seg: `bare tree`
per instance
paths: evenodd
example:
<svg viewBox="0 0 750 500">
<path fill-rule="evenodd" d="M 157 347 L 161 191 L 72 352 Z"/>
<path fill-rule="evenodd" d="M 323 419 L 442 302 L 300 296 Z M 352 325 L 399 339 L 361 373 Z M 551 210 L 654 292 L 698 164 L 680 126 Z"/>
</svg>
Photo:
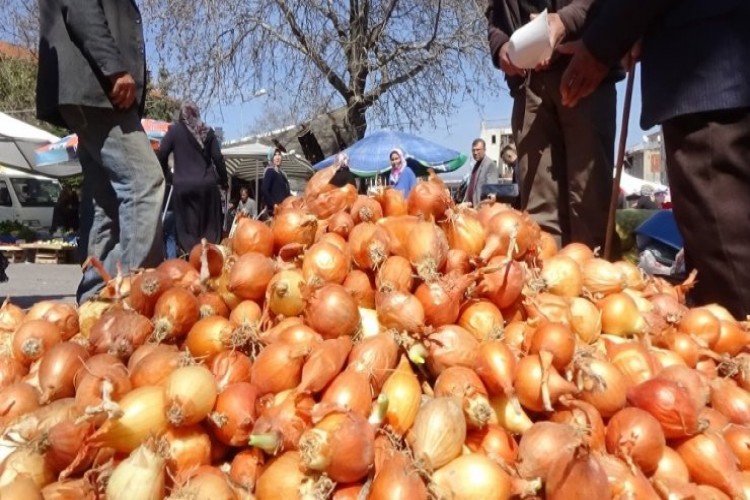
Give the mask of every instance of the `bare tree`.
<svg viewBox="0 0 750 500">
<path fill-rule="evenodd" d="M 268 88 L 275 100 L 284 102 L 294 117 L 311 116 L 334 107 L 347 106 L 347 125 L 357 138 L 364 136 L 369 119 L 374 119 L 386 126 L 409 128 L 450 115 L 459 99 L 473 96 L 478 88 L 490 89 L 493 81 L 486 45 L 486 22 L 481 14 L 478 0 L 142 0 L 146 21 L 156 46 L 161 63 L 168 68 L 178 91 L 207 104 L 232 101 L 249 95 L 261 87 Z"/>
</svg>

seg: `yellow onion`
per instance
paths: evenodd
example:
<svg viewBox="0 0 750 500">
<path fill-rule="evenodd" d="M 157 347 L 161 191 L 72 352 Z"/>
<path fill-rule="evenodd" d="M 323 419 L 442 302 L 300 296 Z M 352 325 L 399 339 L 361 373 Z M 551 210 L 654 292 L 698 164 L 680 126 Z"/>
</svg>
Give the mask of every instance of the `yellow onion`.
<svg viewBox="0 0 750 500">
<path fill-rule="evenodd" d="M 328 243 L 316 243 L 308 249 L 305 253 L 302 270 L 305 282 L 309 282 L 314 279 L 324 282 L 342 284 L 350 270 L 351 266 L 351 260 L 348 253 Z"/>
<path fill-rule="evenodd" d="M 250 252 L 256 252 L 267 257 L 273 256 L 273 235 L 271 230 L 267 225 L 260 221 L 250 218 L 242 217 L 238 222 L 232 235 L 231 246 L 234 253 L 240 256 Z"/>
<path fill-rule="evenodd" d="M 288 317 L 300 315 L 304 311 L 305 302 L 303 296 L 305 281 L 303 273 L 296 269 L 283 270 L 274 275 L 268 285 L 266 292 L 266 302 L 269 308 L 274 314 Z"/>
<path fill-rule="evenodd" d="M 635 302 L 631 297 L 624 293 L 612 292 L 597 303 L 597 306 L 601 312 L 602 333 L 610 334 L 620 336 L 629 336 L 644 333 L 646 326 L 644 318 L 638 309 Z"/>
<path fill-rule="evenodd" d="M 463 412 L 457 402 L 451 398 L 442 397 L 433 399 L 424 404 L 417 413 L 415 420 L 408 438 L 417 461 L 428 471 L 436 470 L 450 462 L 461 454 L 462 447 L 466 437 L 466 423 Z"/>
<path fill-rule="evenodd" d="M 432 474 L 433 489 L 437 492 L 439 498 L 450 498 L 458 500 L 488 499 L 492 498 L 501 499 L 511 498 L 513 491 L 511 477 L 495 462 L 481 454 L 468 454 L 456 458 Z"/>
<path fill-rule="evenodd" d="M 387 397 L 388 403 L 386 415 L 386 421 L 397 435 L 402 436 L 412 427 L 418 411 L 421 393 L 420 384 L 409 363 L 405 356 L 402 356 L 398 366 L 386 380 L 380 394 Z"/>
<path fill-rule="evenodd" d="M 213 375 L 209 369 L 201 365 L 192 365 L 179 368 L 172 372 L 167 379 L 164 387 L 165 395 L 165 411 L 170 424 L 176 427 L 193 425 L 198 423 L 204 419 L 214 406 L 217 396 L 217 385 Z"/>
<path fill-rule="evenodd" d="M 283 247 L 290 244 L 297 244 L 308 246 L 313 244 L 318 225 L 318 222 L 315 216 L 298 209 L 291 209 L 282 213 L 276 214 L 271 224 L 271 230 L 273 235 L 274 245 L 274 251 L 277 253 Z"/>
<path fill-rule="evenodd" d="M 566 297 L 577 297 L 581 295 L 583 288 L 583 278 L 580 266 L 572 258 L 562 255 L 557 255 L 549 258 L 544 261 L 540 274 L 546 288 L 550 293 Z"/>
<path fill-rule="evenodd" d="M 165 498 L 165 460 L 145 445 L 141 445 L 128 457 L 116 466 L 109 479 L 106 490 L 106 498 L 114 500 L 155 500 Z"/>
<path fill-rule="evenodd" d="M 583 287 L 585 292 L 595 297 L 602 297 L 614 293 L 623 291 L 626 287 L 627 282 L 623 273 L 617 266 L 601 258 L 593 258 L 588 260 L 582 265 Z"/>
<path fill-rule="evenodd" d="M 478 257 L 485 244 L 485 231 L 479 219 L 468 211 L 460 211 L 451 215 L 446 222 L 441 225 L 446 235 L 450 248 L 455 249 L 463 250 L 472 258 Z"/>
</svg>

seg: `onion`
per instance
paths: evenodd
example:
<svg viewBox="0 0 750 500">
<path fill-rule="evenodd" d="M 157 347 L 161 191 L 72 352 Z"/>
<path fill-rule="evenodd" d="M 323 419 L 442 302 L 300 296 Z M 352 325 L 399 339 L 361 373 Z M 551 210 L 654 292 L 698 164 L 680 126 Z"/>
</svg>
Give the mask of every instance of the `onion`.
<svg viewBox="0 0 750 500">
<path fill-rule="evenodd" d="M 407 253 L 407 257 L 419 276 L 426 281 L 437 279 L 439 273 L 444 267 L 446 261 L 449 248 L 448 242 L 444 232 L 437 226 L 429 222 L 419 221 L 414 227 L 410 233 L 406 245 Z"/>
<path fill-rule="evenodd" d="M 235 294 L 229 291 L 229 286 L 231 269 L 231 265 L 228 263 L 223 273 L 218 278 L 214 279 L 211 285 L 214 290 L 218 293 L 230 309 L 236 308 L 243 300 Z"/>
<path fill-rule="evenodd" d="M 180 367 L 190 362 L 190 357 L 185 355 L 185 353 L 173 349 L 171 350 L 161 350 L 153 352 L 145 357 L 130 370 L 130 378 L 133 388 L 141 387 L 149 385 L 163 385 L 166 380 L 173 371 Z"/>
<path fill-rule="evenodd" d="M 119 500 L 124 498 L 145 499 L 163 498 L 165 494 L 165 460 L 146 445 L 141 445 L 132 454 L 115 467 L 108 481 L 106 489 L 106 498 Z"/>
<path fill-rule="evenodd" d="M 375 309 L 375 290 L 372 285 L 371 280 L 367 273 L 360 270 L 352 270 L 347 276 L 343 283 L 344 288 L 352 294 L 356 301 L 359 307 L 371 309 Z"/>
<path fill-rule="evenodd" d="M 513 437 L 503 427 L 494 424 L 490 424 L 482 429 L 469 431 L 466 440 L 466 445 L 473 453 L 481 453 L 501 465 L 509 466 L 515 463 L 518 457 L 518 445 Z"/>
<path fill-rule="evenodd" d="M 595 258 L 594 253 L 591 248 L 581 243 L 573 242 L 563 247 L 557 254 L 567 256 L 575 260 L 580 265 L 582 265 L 589 260 Z"/>
<path fill-rule="evenodd" d="M 469 332 L 459 326 L 450 324 L 439 327 L 435 332 L 430 334 L 424 342 L 428 350 L 427 365 L 430 372 L 435 376 L 439 375 L 443 370 L 451 366 L 462 366 L 468 368 L 474 368 L 477 359 L 479 344 Z"/>
<path fill-rule="evenodd" d="M 644 345 L 640 343 L 632 341 L 623 341 L 616 337 L 604 339 L 604 344 L 606 348 L 608 357 L 611 363 L 624 375 L 628 388 L 650 379 L 654 377 L 658 370 L 658 365 Z"/>
<path fill-rule="evenodd" d="M 123 359 L 130 357 L 135 350 L 146 342 L 154 331 L 154 327 L 149 319 L 133 311 L 113 309 L 102 315 L 93 326 L 90 333 L 90 350 L 95 353 L 108 353 Z M 189 295 L 191 293 L 184 291 Z"/>
<path fill-rule="evenodd" d="M 200 319 L 192 326 L 185 341 L 185 346 L 193 357 L 198 358 L 209 358 L 234 346 L 233 333 L 235 325 L 225 318 L 218 316 L 213 316 Z"/>
<path fill-rule="evenodd" d="M 283 450 L 297 449 L 300 437 L 311 425 L 311 412 L 315 401 L 308 395 L 286 391 L 276 395 L 270 407 L 263 409 L 256 422 L 249 440 L 250 446 L 261 448 L 269 454 L 274 455 Z"/>
<path fill-rule="evenodd" d="M 378 290 L 386 292 L 397 291 L 408 293 L 412 291 L 414 282 L 413 278 L 411 265 L 406 258 L 398 256 L 391 256 L 386 259 L 378 271 L 376 278 L 376 285 Z"/>
<path fill-rule="evenodd" d="M 453 273 L 460 275 L 468 274 L 473 270 L 474 266 L 469 255 L 465 251 L 457 249 L 449 249 L 446 260 L 445 269 L 445 274 Z"/>
<path fill-rule="evenodd" d="M 24 321 L 14 333 L 12 345 L 13 357 L 25 366 L 29 366 L 33 362 L 40 358 L 53 346 L 62 341 L 62 336 L 59 327 L 53 323 L 39 319 Z"/>
<path fill-rule="evenodd" d="M 345 211 L 341 211 L 331 216 L 328 221 L 328 231 L 337 234 L 346 240 L 355 224 L 351 215 Z"/>
<path fill-rule="evenodd" d="M 305 473 L 302 470 L 300 453 L 295 451 L 289 451 L 273 459 L 264 469 L 258 478 L 255 491 L 255 495 L 258 500 L 274 500 L 280 498 L 298 498 L 301 486 L 306 477 Z"/>
<path fill-rule="evenodd" d="M 365 417 L 352 412 L 332 413 L 319 422 L 314 428 L 307 431 L 300 437 L 299 446 L 302 456 L 302 463 L 307 469 L 323 472 L 336 482 L 352 482 L 360 480 L 367 475 L 374 462 L 374 431 Z"/>
<path fill-rule="evenodd" d="M 48 432 L 55 425 L 62 421 L 80 416 L 80 412 L 76 408 L 75 401 L 71 398 L 64 398 L 59 400 L 54 401 L 49 404 L 26 413 L 9 424 L 5 426 L 5 433 L 15 433 L 24 440 L 29 441 L 36 439 Z"/>
<path fill-rule="evenodd" d="M 460 311 L 460 306 L 466 291 L 475 279 L 473 275 L 446 275 L 431 282 L 425 282 L 418 286 L 414 293 L 415 297 L 421 302 L 425 313 L 425 324 L 436 327 L 457 323 Z"/>
<path fill-rule="evenodd" d="M 471 300 L 462 305 L 457 324 L 471 333 L 479 342 L 499 338 L 503 331 L 503 316 L 499 309 L 491 302 L 487 300 Z"/>
<path fill-rule="evenodd" d="M 698 483 L 715 487 L 733 498 L 743 498 L 742 487 L 736 459 L 731 449 L 719 434 L 711 432 L 703 432 L 675 444 L 675 449 L 684 461 L 692 479 Z"/>
<path fill-rule="evenodd" d="M 478 376 L 474 371 L 468 368 L 457 366 L 445 368 L 436 379 L 433 390 L 436 397 L 452 397 L 461 402 L 468 426 L 475 428 L 483 428 L 490 420 L 493 411 L 489 404 L 487 390 Z"/>
<path fill-rule="evenodd" d="M 422 405 L 418 411 L 408 439 L 418 464 L 428 471 L 433 471 L 447 464 L 460 455 L 462 447 L 466 437 L 466 422 L 461 408 L 453 398 L 435 398 Z"/>
<path fill-rule="evenodd" d="M 514 383 L 517 362 L 516 357 L 511 349 L 504 342 L 497 340 L 483 342 L 479 347 L 474 368 L 490 395 L 496 396 L 504 394 L 510 396 L 514 394 L 513 381 Z"/>
<path fill-rule="evenodd" d="M 449 245 L 453 249 L 462 250 L 471 258 L 478 257 L 485 244 L 485 231 L 479 219 L 469 211 L 465 210 L 451 214 L 446 222 L 440 225 L 445 232 Z"/>
<path fill-rule="evenodd" d="M 263 470 L 264 460 L 261 450 L 255 449 L 246 449 L 237 454 L 232 461 L 229 476 L 232 482 L 238 485 L 244 490 L 243 493 L 249 493 L 254 490 L 258 478 Z"/>
<path fill-rule="evenodd" d="M 424 327 L 425 323 L 425 316 L 424 309 L 420 301 L 413 294 L 397 291 L 391 292 L 379 292 L 376 296 L 376 302 L 378 319 L 383 326 L 388 329 L 394 329 L 398 331 L 415 332 L 421 331 Z"/>
<path fill-rule="evenodd" d="M 131 292 L 128 298 L 128 302 L 133 310 L 147 317 L 152 317 L 156 302 L 161 294 L 172 286 L 172 280 L 164 273 L 153 269 L 149 269 L 134 277 L 131 286 Z"/>
<path fill-rule="evenodd" d="M 633 263 L 626 260 L 620 260 L 613 263 L 622 273 L 625 279 L 626 285 L 627 288 L 635 290 L 643 290 L 647 284 L 643 270 Z"/>
<path fill-rule="evenodd" d="M 229 317 L 230 320 L 233 324 L 242 326 L 255 325 L 260 321 L 262 314 L 260 307 L 256 302 L 249 300 L 243 300 L 231 310 Z"/>
<path fill-rule="evenodd" d="M 699 420 L 702 429 L 705 425 L 705 430 L 710 430 L 716 432 L 722 432 L 731 423 L 728 417 L 714 409 L 709 407 L 703 407 L 699 413 Z"/>
<path fill-rule="evenodd" d="M 301 392 L 309 391 L 315 393 L 322 391 L 336 376 L 340 372 L 346 361 L 353 346 L 352 342 L 350 337 L 345 336 L 332 339 L 326 340 L 316 345 L 305 362 L 302 368 L 300 385 L 296 389 Z"/>
<path fill-rule="evenodd" d="M 373 198 L 363 195 L 359 195 L 354 203 L 351 207 L 350 212 L 354 223 L 358 224 L 361 222 L 375 222 L 383 217 L 383 213 L 382 208 L 379 202 Z"/>
<path fill-rule="evenodd" d="M 725 441 L 737 459 L 740 470 L 745 471 L 750 470 L 750 428 L 733 424 L 726 426 L 722 433 Z"/>
<path fill-rule="evenodd" d="M 0 488 L 6 487 L 10 484 L 26 477 L 32 480 L 39 489 L 51 483 L 55 480 L 55 473 L 50 466 L 45 460 L 43 455 L 32 447 L 22 447 L 14 451 L 4 460 L 2 473 L 0 475 Z"/>
<path fill-rule="evenodd" d="M 385 229 L 389 237 L 391 254 L 403 257 L 408 258 L 407 244 L 408 244 L 411 232 L 420 220 L 417 216 L 403 215 L 401 216 L 389 216 L 377 222 L 377 225 Z"/>
<path fill-rule="evenodd" d="M 313 197 L 305 197 L 305 208 L 309 210 L 315 217 L 324 220 L 336 213 L 341 211 L 353 205 L 357 198 L 357 191 L 355 187 L 350 184 L 346 184 L 345 186 L 337 188 L 330 185 L 318 195 Z"/>
<path fill-rule="evenodd" d="M 39 397 L 38 391 L 30 385 L 24 382 L 18 382 L 7 386 L 0 390 L 0 425 L 10 422 L 17 417 L 24 415 L 36 409 L 40 406 L 38 401 Z"/>
<path fill-rule="evenodd" d="M 305 252 L 302 271 L 306 282 L 313 280 L 319 281 L 325 283 L 331 283 L 342 284 L 350 270 L 351 266 L 351 260 L 349 254 L 328 243 L 316 243 Z"/>
<path fill-rule="evenodd" d="M 197 296 L 197 300 L 199 309 L 199 317 L 203 318 L 206 317 L 216 315 L 225 317 L 229 317 L 230 313 L 230 309 L 224 301 L 219 293 L 215 292 L 203 292 Z"/>
<path fill-rule="evenodd" d="M 601 315 L 600 311 L 593 303 L 586 299 L 579 297 L 575 297 L 570 300 L 569 311 L 569 319 L 570 327 L 579 339 L 585 343 L 590 344 L 594 343 L 599 337 L 602 330 Z"/>
<path fill-rule="evenodd" d="M 584 446 L 579 446 L 572 450 L 565 450 L 550 466 L 545 487 L 546 498 L 550 500 L 566 500 L 572 498 L 607 498 L 611 496 L 607 473 L 595 456 Z"/>
<path fill-rule="evenodd" d="M 283 247 L 290 244 L 299 244 L 307 247 L 313 243 L 318 224 L 316 217 L 301 210 L 297 209 L 292 209 L 278 214 L 273 219 L 271 225 L 271 230 L 273 235 L 274 249 L 276 253 Z"/>
<path fill-rule="evenodd" d="M 154 338 L 159 342 L 183 337 L 200 317 L 200 306 L 196 297 L 190 292 L 180 287 L 172 287 L 161 295 L 156 304 L 154 314 Z"/>
<path fill-rule="evenodd" d="M 701 373 L 682 365 L 675 365 L 664 368 L 658 375 L 658 379 L 670 380 L 676 383 L 685 389 L 690 397 L 693 401 L 696 408 L 701 408 L 707 404 L 711 395 L 711 389 L 707 380 Z"/>
<path fill-rule="evenodd" d="M 750 393 L 739 387 L 731 380 L 718 378 L 711 381 L 711 406 L 716 410 L 725 415 L 733 424 L 746 425 L 750 424 Z"/>
<path fill-rule="evenodd" d="M 494 215 L 487 223 L 486 227 L 487 233 L 486 245 L 480 254 L 480 258 L 485 261 L 497 256 L 504 257 L 521 258 L 538 238 L 540 227 L 530 219 L 528 215 L 514 210 L 503 210 Z"/>
<path fill-rule="evenodd" d="M 395 367 L 398 361 L 398 352 L 399 348 L 392 334 L 384 332 L 371 337 L 366 338 L 358 344 L 353 347 L 348 359 L 348 368 L 368 374 L 376 391 L 380 389 L 387 378 Z"/>
<path fill-rule="evenodd" d="M 305 280 L 301 271 L 294 269 L 289 270 L 283 270 L 274 275 L 268 285 L 266 292 L 266 302 L 268 307 L 274 314 L 284 316 L 295 316 L 299 315 L 303 312 L 305 304 L 303 296 L 303 292 Z"/>
<path fill-rule="evenodd" d="M 352 370 L 345 370 L 338 375 L 330 384 L 326 389 L 321 399 L 321 406 L 324 408 L 334 408 L 341 411 L 346 411 L 366 417 L 369 415 L 372 405 L 372 392 L 370 386 L 368 375 Z"/>
<path fill-rule="evenodd" d="M 0 308 L 0 332 L 12 333 L 16 330 L 23 320 L 26 313 L 18 306 L 11 303 L 9 297 L 7 297 Z"/>
<path fill-rule="evenodd" d="M 608 452 L 636 465 L 647 475 L 653 473 L 657 468 L 666 445 L 664 434 L 658 421 L 647 412 L 638 408 L 625 408 L 613 415 L 607 426 L 606 443 Z"/>
<path fill-rule="evenodd" d="M 443 182 L 436 176 L 432 176 L 428 181 L 418 181 L 409 193 L 407 200 L 408 212 L 411 215 L 421 216 L 427 221 L 440 221 L 444 219 L 446 211 L 452 204 L 451 198 Z"/>
<path fill-rule="evenodd" d="M 522 303 L 530 320 L 539 320 L 562 323 L 566 325 L 570 323 L 570 310 L 568 306 L 568 299 L 544 292 L 534 296 L 530 297 Z M 503 311 L 504 317 L 510 321 L 505 311 Z"/>
<path fill-rule="evenodd" d="M 229 274 L 228 290 L 242 299 L 258 301 L 264 298 L 268 285 L 275 273 L 275 267 L 273 262 L 267 257 L 262 254 L 255 252 L 249 252 L 244 254 L 234 263 Z"/>
<path fill-rule="evenodd" d="M 58 327 L 63 340 L 68 340 L 79 332 L 79 320 L 77 310 L 72 304 L 60 303 L 49 301 L 41 301 L 33 305 L 25 316 L 24 321 L 28 321 L 36 319 L 42 319 L 54 324 Z"/>
<path fill-rule="evenodd" d="M 518 403 L 516 399 L 505 396 L 498 396 L 490 398 L 490 403 L 495 413 L 497 421 L 496 423 L 509 431 L 514 434 L 523 434 L 534 424 L 529 417 L 523 410 Z M 496 422 L 492 419 L 491 424 Z"/>
<path fill-rule="evenodd" d="M 126 367 L 117 359 L 109 355 L 97 355 L 91 357 L 83 369 L 79 371 L 74 380 L 76 390 L 75 401 L 80 410 L 87 409 L 91 410 L 105 403 L 109 404 L 113 401 L 117 401 L 130 391 L 132 387 Z M 107 411 L 100 407 L 99 412 Z"/>
<path fill-rule="evenodd" d="M 166 381 L 164 388 L 165 394 L 165 409 L 167 417 L 171 425 L 176 427 L 193 425 L 203 420 L 214 406 L 217 396 L 217 389 L 216 382 L 210 370 L 203 365 L 192 365 L 179 368 L 170 374 Z"/>
<path fill-rule="evenodd" d="M 612 292 L 597 303 L 597 307 L 601 310 L 602 333 L 610 334 L 620 336 L 626 336 L 640 334 L 644 332 L 646 325 L 644 319 L 632 298 L 626 294 L 622 293 Z"/>
<path fill-rule="evenodd" d="M 574 430 L 570 425 L 558 423 L 541 421 L 536 423 L 524 432 L 519 443 L 519 460 L 517 470 L 521 477 L 527 479 L 533 479 L 538 478 L 545 482 L 551 467 L 558 457 L 579 444 L 579 440 L 576 436 Z"/>
<path fill-rule="evenodd" d="M 9 356 L 0 355 L 0 389 L 4 388 L 13 383 L 21 381 L 28 372 L 28 369 L 17 360 Z"/>
<path fill-rule="evenodd" d="M 204 429 L 196 425 L 176 428 L 169 428 L 164 435 L 164 439 L 168 447 L 166 464 L 168 472 L 172 478 L 183 477 L 191 471 L 201 466 L 210 464 L 211 454 L 211 441 Z"/>
<path fill-rule="evenodd" d="M 164 410 L 166 400 L 163 387 L 147 386 L 135 389 L 127 394 L 120 400 L 119 405 L 123 413 L 120 418 L 113 420 L 107 420 L 90 438 L 90 443 L 113 448 L 119 452 L 129 453 L 136 449 L 147 437 L 153 434 L 160 434 L 167 429 L 168 422 Z"/>
<path fill-rule="evenodd" d="M 563 371 L 568 365 L 572 361 L 575 350 L 575 338 L 569 327 L 560 323 L 548 322 L 540 325 L 535 331 L 531 339 L 528 352 L 531 354 L 537 354 L 542 351 L 548 352 L 553 355 L 552 364 L 558 371 Z"/>
<path fill-rule="evenodd" d="M 732 315 L 726 308 L 715 303 L 712 303 L 701 307 L 710 312 L 720 320 L 723 321 L 733 322 L 735 319 Z"/>
<path fill-rule="evenodd" d="M 207 365 L 214 377 L 217 383 L 217 388 L 219 392 L 223 391 L 229 385 L 240 382 L 250 382 L 252 362 L 249 357 L 242 353 L 237 351 L 224 351 L 213 357 Z"/>
<path fill-rule="evenodd" d="M 561 396 L 576 392 L 576 387 L 560 376 L 556 369 L 552 365 L 552 355 L 544 351 L 537 355 L 529 355 L 520 359 L 517 365 L 514 387 L 520 403 L 525 407 L 533 411 L 552 411 L 552 403 L 556 402 Z"/>
<path fill-rule="evenodd" d="M 164 273 L 171 281 L 173 285 L 180 286 L 196 293 L 200 287 L 200 277 L 198 271 L 190 265 L 187 261 L 180 259 L 170 259 L 161 263 L 156 269 L 160 272 Z"/>
<path fill-rule="evenodd" d="M 558 254 L 558 246 L 554 236 L 547 232 L 542 230 L 540 233 L 539 239 L 536 245 L 536 248 L 532 248 L 535 252 L 538 259 L 543 261 L 550 257 Z"/>
<path fill-rule="evenodd" d="M 323 341 L 322 337 L 314 330 L 308 326 L 301 324 L 293 324 L 279 331 L 277 336 L 268 335 L 262 339 L 269 343 L 283 342 L 305 350 L 310 351 L 317 345 Z"/>
<path fill-rule="evenodd" d="M 685 388 L 672 381 L 656 378 L 642 383 L 628 390 L 627 399 L 632 405 L 648 412 L 658 420 L 662 427 L 665 437 L 669 439 L 691 436 L 699 432 L 698 421 L 698 409 Z"/>
<path fill-rule="evenodd" d="M 678 331 L 695 337 L 702 340 L 709 349 L 712 349 L 720 337 L 720 320 L 712 313 L 708 309 L 700 308 L 694 308 L 687 311 L 680 319 L 678 325 Z"/>
<path fill-rule="evenodd" d="M 469 499 L 490 498 L 504 499 L 511 498 L 513 490 L 511 477 L 499 466 L 487 457 L 479 454 L 469 454 L 457 458 L 439 469 L 432 474 L 433 489 L 436 490 L 439 498 Z"/>
<path fill-rule="evenodd" d="M 63 421 L 51 427 L 46 437 L 48 447 L 45 453 L 45 460 L 55 472 L 61 473 L 62 479 L 74 473 L 90 468 L 95 457 L 96 450 L 84 446 L 85 439 L 94 431 L 94 425 L 90 422 L 75 423 L 72 419 Z"/>
<path fill-rule="evenodd" d="M 639 469 L 633 466 L 629 466 L 619 459 L 609 454 L 599 454 L 595 457 L 605 471 L 609 482 L 612 498 L 660 498 L 654 490 L 650 483 Z"/>
<path fill-rule="evenodd" d="M 202 276 L 205 274 L 205 278 L 216 277 L 222 273 L 225 261 L 224 248 L 218 245 L 209 243 L 205 238 L 192 248 L 189 254 L 188 260 L 191 266 L 197 270 Z M 203 268 L 205 258 L 205 271 Z"/>
<path fill-rule="evenodd" d="M 687 483 L 690 479 L 689 471 L 684 461 L 679 454 L 670 447 L 666 446 L 658 463 L 656 470 L 651 477 L 655 480 L 669 479 Z"/>
<path fill-rule="evenodd" d="M 622 271 L 615 265 L 601 258 L 592 258 L 587 260 L 582 264 L 583 290 L 588 294 L 594 297 L 602 297 L 611 294 L 623 291 L 626 287 L 626 280 Z"/>
<path fill-rule="evenodd" d="M 384 463 L 382 467 L 376 467 L 377 472 L 370 488 L 368 500 L 428 500 L 428 491 L 418 473 L 412 466 L 409 459 L 404 453 L 395 452 Z M 338 500 L 335 493 L 333 498 Z"/>
<path fill-rule="evenodd" d="M 348 242 L 350 255 L 353 261 L 362 270 L 375 269 L 381 265 L 389 255 L 390 249 L 390 238 L 387 231 L 378 225 L 370 222 L 366 222 L 355 225 L 350 233 Z"/>
<path fill-rule="evenodd" d="M 39 380 L 42 391 L 40 402 L 44 404 L 56 399 L 75 396 L 74 378 L 77 372 L 89 357 L 88 351 L 82 346 L 73 342 L 63 342 L 52 347 L 41 360 L 39 368 Z"/>
<path fill-rule="evenodd" d="M 256 421 L 256 406 L 257 390 L 255 386 L 246 382 L 240 382 L 229 385 L 218 395 L 214 409 L 209 415 L 208 421 L 214 436 L 223 444 L 236 447 L 247 445 L 248 439 Z"/>
<path fill-rule="evenodd" d="M 267 346 L 257 357 L 251 369 L 251 379 L 256 386 L 260 396 L 270 393 L 276 393 L 296 387 L 300 384 L 302 368 L 306 357 L 309 353 L 309 348 L 301 347 L 283 342 L 278 342 Z"/>
<path fill-rule="evenodd" d="M 606 418 L 613 415 L 623 408 L 627 402 L 627 392 L 628 388 L 627 381 L 620 370 L 607 360 L 590 357 L 583 357 L 577 363 L 577 381 L 580 392 L 578 398 L 591 404 Z"/>
<path fill-rule="evenodd" d="M 559 403 L 566 409 L 559 409 L 549 417 L 551 422 L 568 424 L 578 431 L 583 431 L 586 435 L 585 441 L 594 451 L 604 451 L 606 430 L 601 415 L 597 409 L 590 404 L 580 400 L 567 398 L 563 398 Z"/>
<path fill-rule="evenodd" d="M 305 314 L 306 323 L 318 332 L 326 339 L 342 336 L 353 336 L 356 332 L 360 325 L 360 316 L 357 303 L 343 286 L 334 284 L 327 284 L 313 292 L 307 303 Z"/>
<path fill-rule="evenodd" d="M 540 274 L 540 278 L 544 281 L 545 288 L 551 293 L 565 297 L 576 297 L 580 296 L 583 290 L 583 278 L 581 269 L 578 263 L 571 258 L 564 255 L 557 255 L 549 258 L 544 261 Z"/>
<path fill-rule="evenodd" d="M 420 385 L 406 357 L 402 356 L 397 368 L 387 379 L 383 385 L 381 394 L 387 398 L 388 404 L 386 414 L 386 421 L 393 431 L 399 436 L 403 436 L 412 426 L 418 412 L 421 393 Z"/>
<path fill-rule="evenodd" d="M 502 257 L 498 257 L 490 260 L 487 265 L 488 269 L 498 268 L 497 271 L 484 273 L 476 291 L 479 296 L 486 298 L 495 304 L 498 308 L 503 309 L 510 306 L 520 298 L 524 283 L 524 268 L 519 262 L 515 261 L 508 262 Z"/>
<path fill-rule="evenodd" d="M 376 198 L 382 206 L 384 215 L 387 217 L 398 216 L 405 216 L 408 212 L 408 207 L 407 202 L 400 190 L 391 187 L 387 187 L 376 192 Z"/>
<path fill-rule="evenodd" d="M 731 356 L 736 356 L 742 349 L 748 345 L 750 338 L 746 329 L 739 323 L 735 321 L 731 321 L 721 320 L 719 338 L 712 348 L 712 350 L 719 354 L 727 354 Z"/>
</svg>

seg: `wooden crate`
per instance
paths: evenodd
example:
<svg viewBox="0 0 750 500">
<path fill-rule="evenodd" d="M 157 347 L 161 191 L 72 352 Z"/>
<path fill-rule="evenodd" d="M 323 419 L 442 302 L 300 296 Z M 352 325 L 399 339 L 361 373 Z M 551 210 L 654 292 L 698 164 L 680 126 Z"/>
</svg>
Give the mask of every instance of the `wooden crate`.
<svg viewBox="0 0 750 500">
<path fill-rule="evenodd" d="M 21 263 L 25 262 L 26 255 L 26 251 L 22 248 L 14 245 L 0 245 L 0 250 L 8 260 L 11 263 Z"/>
</svg>

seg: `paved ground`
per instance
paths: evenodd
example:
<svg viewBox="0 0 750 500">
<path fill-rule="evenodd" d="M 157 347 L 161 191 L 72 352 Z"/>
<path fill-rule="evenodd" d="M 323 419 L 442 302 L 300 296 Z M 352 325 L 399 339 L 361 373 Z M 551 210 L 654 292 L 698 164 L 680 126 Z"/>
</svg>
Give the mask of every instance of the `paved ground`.
<svg viewBox="0 0 750 500">
<path fill-rule="evenodd" d="M 0 296 L 3 300 L 6 296 L 11 296 L 11 302 L 23 308 L 29 307 L 36 302 L 43 300 L 51 300 L 75 303 L 75 291 L 81 275 L 80 267 L 76 264 L 69 264 L 63 265 L 47 264 L 19 263 L 9 265 L 6 272 L 10 279 L 7 283 L 0 283 Z"/>
</svg>

